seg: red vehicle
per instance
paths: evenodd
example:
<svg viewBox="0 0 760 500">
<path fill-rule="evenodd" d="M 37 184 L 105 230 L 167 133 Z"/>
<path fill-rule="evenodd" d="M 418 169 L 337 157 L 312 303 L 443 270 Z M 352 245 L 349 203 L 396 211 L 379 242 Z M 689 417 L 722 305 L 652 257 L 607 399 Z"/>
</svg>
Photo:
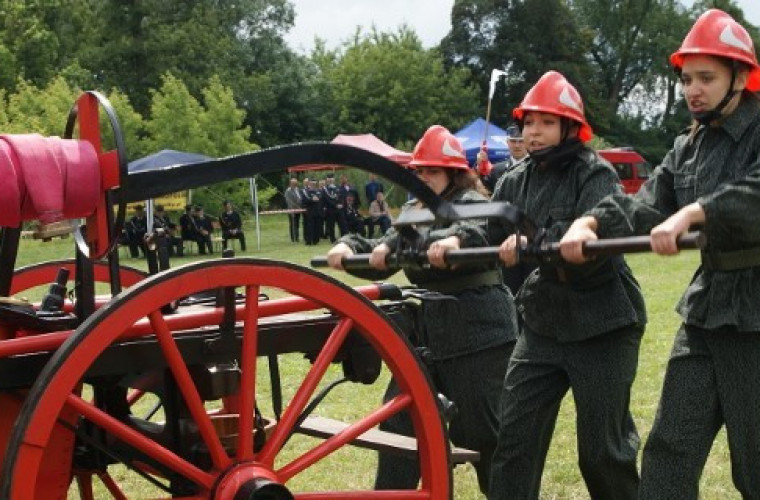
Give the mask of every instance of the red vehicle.
<svg viewBox="0 0 760 500">
<path fill-rule="evenodd" d="M 625 193 L 636 193 L 644 182 L 648 179 L 652 172 L 651 164 L 645 160 L 642 156 L 631 148 L 613 148 L 597 151 L 600 156 L 610 162 L 615 169 L 619 177 Z"/>
</svg>

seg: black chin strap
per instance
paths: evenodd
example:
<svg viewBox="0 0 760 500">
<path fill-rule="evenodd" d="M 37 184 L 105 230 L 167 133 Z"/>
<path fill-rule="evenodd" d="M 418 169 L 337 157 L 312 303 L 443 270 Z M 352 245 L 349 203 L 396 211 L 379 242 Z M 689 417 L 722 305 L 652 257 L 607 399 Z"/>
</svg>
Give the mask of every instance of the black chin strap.
<svg viewBox="0 0 760 500">
<path fill-rule="evenodd" d="M 558 145 L 541 149 L 530 153 L 530 156 L 537 164 L 546 166 L 548 168 L 562 164 L 569 159 L 575 156 L 583 147 L 583 143 L 577 137 L 573 137 L 564 140 Z"/>
<path fill-rule="evenodd" d="M 441 193 L 440 195 L 439 195 L 442 199 L 447 200 L 454 194 L 457 189 L 457 188 L 452 179 L 446 187 Z"/>
</svg>

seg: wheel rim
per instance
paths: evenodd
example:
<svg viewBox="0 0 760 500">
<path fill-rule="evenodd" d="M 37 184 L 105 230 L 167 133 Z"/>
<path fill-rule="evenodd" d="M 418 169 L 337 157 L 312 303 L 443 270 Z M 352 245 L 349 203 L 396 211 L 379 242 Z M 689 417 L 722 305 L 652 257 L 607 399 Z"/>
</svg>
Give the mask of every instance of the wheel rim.
<svg viewBox="0 0 760 500">
<path fill-rule="evenodd" d="M 72 410 L 196 486 L 198 492 L 188 498 L 229 498 L 218 491 L 219 484 L 227 484 L 231 469 L 247 478 L 246 474 L 284 485 L 361 434 L 402 409 L 410 413 L 418 443 L 421 483 L 419 490 L 392 493 L 363 491 L 362 496 L 381 498 L 450 498 L 451 490 L 447 441 L 437 402 L 430 390 L 428 381 L 408 343 L 371 302 L 344 285 L 319 273 L 293 265 L 255 259 L 231 259 L 191 264 L 157 275 L 122 293 L 88 319 L 54 355 L 31 389 L 11 437 L 2 477 L 11 479 L 3 484 L 2 496 L 18 500 L 32 498 L 42 453 L 63 409 Z M 104 350 L 132 325 L 143 317 L 148 317 L 165 360 L 171 370 L 213 465 L 205 468 L 177 455 L 171 450 L 112 418 L 74 392 L 86 371 Z M 239 421 L 234 455 L 229 457 L 216 434 L 160 308 L 170 300 L 211 288 L 243 287 L 246 291 L 243 312 L 242 347 L 240 357 Z M 284 409 L 281 418 L 261 450 L 253 450 L 254 407 L 256 396 L 255 376 L 257 367 L 258 319 L 258 295 L 261 286 L 278 288 L 320 304 L 338 317 L 338 321 L 305 377 Z M 322 442 L 284 464 L 275 463 L 299 417 L 348 334 L 355 330 L 373 346 L 390 370 L 401 391 L 400 395 L 352 423 L 347 430 Z M 358 492 L 352 491 L 293 491 L 294 498 L 356 498 Z"/>
<path fill-rule="evenodd" d="M 17 294 L 34 287 L 50 283 L 55 280 L 58 269 L 66 268 L 73 277 L 75 270 L 75 259 L 64 259 L 62 260 L 49 261 L 20 268 L 14 272 L 12 286 L 10 293 L 12 295 Z M 138 283 L 147 277 L 148 273 L 132 267 L 120 265 L 118 270 L 122 287 L 128 287 Z M 94 276 L 96 282 L 103 283 L 110 283 L 109 269 L 107 264 L 100 262 L 93 262 Z"/>
</svg>

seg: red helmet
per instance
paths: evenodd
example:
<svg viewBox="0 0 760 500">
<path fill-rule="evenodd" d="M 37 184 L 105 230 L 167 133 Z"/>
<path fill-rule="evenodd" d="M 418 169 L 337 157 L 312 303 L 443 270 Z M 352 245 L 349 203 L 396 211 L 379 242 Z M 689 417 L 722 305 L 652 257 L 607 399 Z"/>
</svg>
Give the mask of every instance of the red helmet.
<svg viewBox="0 0 760 500">
<path fill-rule="evenodd" d="M 527 93 L 519 106 L 513 110 L 513 117 L 521 121 L 526 113 L 533 111 L 548 113 L 571 119 L 579 123 L 580 127 L 578 138 L 585 143 L 593 137 L 593 131 L 587 122 L 584 113 L 584 107 L 582 99 L 577 90 L 567 81 L 563 75 L 555 71 L 549 71 L 543 75 Z"/>
<path fill-rule="evenodd" d="M 450 168 L 462 170 L 470 170 L 464 150 L 460 142 L 451 132 L 441 125 L 432 125 L 425 133 L 415 146 L 409 166 L 413 168 L 420 167 L 437 167 Z"/>
<path fill-rule="evenodd" d="M 760 91 L 760 71 L 752 40 L 747 31 L 728 14 L 718 9 L 710 9 L 701 15 L 697 20 L 683 41 L 681 47 L 669 57 L 671 63 L 676 69 L 682 67 L 685 56 L 698 54 L 716 56 L 732 59 L 743 63 L 750 67 L 750 72 L 746 88 L 751 91 Z"/>
</svg>

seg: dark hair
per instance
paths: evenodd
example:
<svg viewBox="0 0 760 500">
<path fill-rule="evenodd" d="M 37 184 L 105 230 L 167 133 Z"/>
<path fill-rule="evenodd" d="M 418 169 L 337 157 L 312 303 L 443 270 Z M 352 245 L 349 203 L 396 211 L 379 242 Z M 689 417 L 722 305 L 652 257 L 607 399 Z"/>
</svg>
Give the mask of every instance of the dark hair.
<svg viewBox="0 0 760 500">
<path fill-rule="evenodd" d="M 161 212 L 159 211 L 164 211 L 164 206 L 159 204 L 155 206 L 155 210 Z"/>
<path fill-rule="evenodd" d="M 460 190 L 467 190 L 472 189 L 489 198 L 490 192 L 486 189 L 477 173 L 471 169 L 466 170 L 468 171 L 461 170 L 457 170 L 449 177 L 456 188 Z"/>
</svg>

